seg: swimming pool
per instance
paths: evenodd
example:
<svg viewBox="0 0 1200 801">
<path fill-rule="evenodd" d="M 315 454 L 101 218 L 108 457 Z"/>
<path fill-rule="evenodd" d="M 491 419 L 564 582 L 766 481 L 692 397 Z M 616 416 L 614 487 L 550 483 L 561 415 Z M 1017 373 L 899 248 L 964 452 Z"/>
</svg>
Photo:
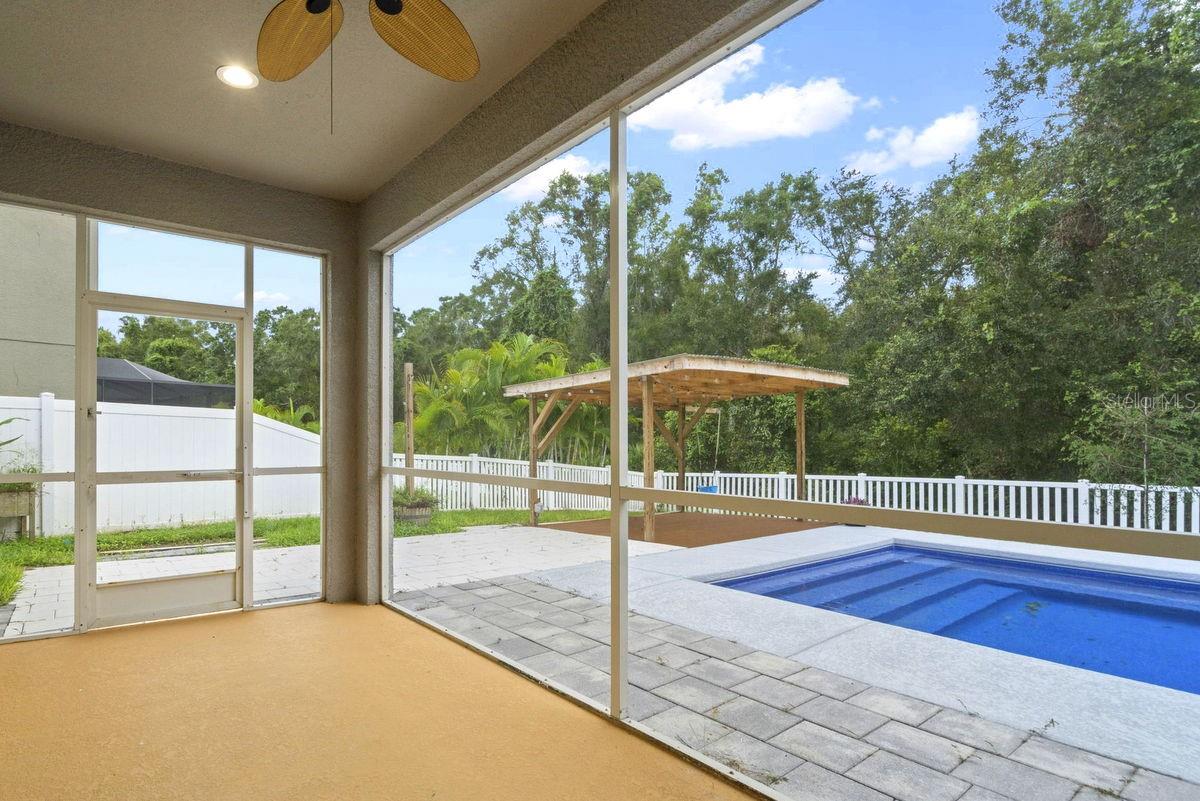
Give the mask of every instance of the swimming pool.
<svg viewBox="0 0 1200 801">
<path fill-rule="evenodd" d="M 718 585 L 965 641 L 1015 653 L 1200 694 L 1200 583 L 1119 574 L 1018 560 L 906 546 L 892 546 L 857 554 L 713 583 Z"/>
</svg>

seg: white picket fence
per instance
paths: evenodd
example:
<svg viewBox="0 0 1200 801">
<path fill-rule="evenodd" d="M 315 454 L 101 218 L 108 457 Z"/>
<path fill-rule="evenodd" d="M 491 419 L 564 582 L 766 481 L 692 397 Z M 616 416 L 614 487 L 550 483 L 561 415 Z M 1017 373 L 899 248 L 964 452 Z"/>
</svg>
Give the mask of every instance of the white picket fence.
<svg viewBox="0 0 1200 801">
<path fill-rule="evenodd" d="M 1152 487 L 1148 493 L 1141 486 L 1096 484 L 1085 480 L 1073 482 L 1016 481 L 955 478 L 894 477 L 859 475 L 806 475 L 807 498 L 818 503 L 844 503 L 856 498 L 871 506 L 891 509 L 941 512 L 1019 520 L 1059 522 L 1193 534 L 1200 534 L 1200 488 Z M 796 476 L 790 473 L 762 474 L 708 472 L 688 472 L 683 489 L 699 492 L 703 487 L 720 494 L 775 499 L 796 499 Z M 417 484 L 438 494 L 443 509 L 507 509 L 528 507 L 528 495 L 524 489 L 438 479 L 419 479 Z M 415 455 L 417 468 L 520 477 L 528 477 L 528 462 L 476 456 Z M 538 478 L 600 484 L 609 483 L 609 469 L 547 462 L 539 462 Z M 608 510 L 607 498 L 546 491 L 540 498 L 544 509 Z M 656 488 L 677 489 L 678 476 L 661 470 L 654 475 Z M 644 476 L 639 470 L 627 473 L 627 486 L 644 486 Z M 394 466 L 404 466 L 404 454 L 394 454 Z"/>
<path fill-rule="evenodd" d="M 807 498 L 817 502 L 844 503 L 856 497 L 875 507 L 965 514 L 1019 520 L 1050 521 L 1200 534 L 1200 488 L 1117 486 L 1078 482 L 1003 481 L 964 478 L 886 477 L 861 475 L 807 475 Z M 103 471 L 232 469 L 233 465 L 234 421 L 232 410 L 99 403 L 97 467 Z M 189 483 L 101 486 L 97 498 L 99 528 L 108 530 L 225 520 L 233 518 L 233 482 L 193 482 Z M 0 470 L 17 458 L 37 465 L 44 473 L 73 471 L 74 403 L 44 395 L 37 397 L 0 397 L 0 418 L 21 418 L 3 430 L 3 438 L 22 436 L 0 456 Z M 256 415 L 253 434 L 257 467 L 320 465 L 320 436 Z M 255 514 L 260 517 L 305 516 L 320 513 L 320 479 L 319 475 L 259 477 L 255 479 Z M 525 489 L 439 479 L 419 479 L 417 484 L 435 491 L 445 509 L 523 509 L 529 505 Z M 688 472 L 684 489 L 714 488 L 718 494 L 784 499 L 796 498 L 796 477 L 789 473 L 765 474 Z M 416 467 L 497 476 L 528 477 L 526 461 L 469 456 L 417 455 Z M 73 488 L 65 484 L 46 484 L 41 495 L 38 530 L 48 534 L 68 534 L 73 528 Z M 610 481 L 608 468 L 544 462 L 539 463 L 539 478 L 604 485 Z M 547 491 L 540 496 L 544 509 L 608 510 L 607 498 Z M 677 475 L 660 470 L 654 478 L 657 488 L 676 489 Z M 629 471 L 626 483 L 642 487 L 641 471 Z M 394 465 L 403 466 L 404 454 L 394 454 Z"/>
</svg>

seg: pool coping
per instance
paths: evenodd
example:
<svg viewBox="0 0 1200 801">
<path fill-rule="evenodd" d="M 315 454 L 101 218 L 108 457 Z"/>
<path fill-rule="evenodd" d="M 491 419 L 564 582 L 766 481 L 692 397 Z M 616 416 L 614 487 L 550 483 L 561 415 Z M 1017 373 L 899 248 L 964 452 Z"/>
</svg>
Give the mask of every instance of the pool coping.
<svg viewBox="0 0 1200 801">
<path fill-rule="evenodd" d="M 1095 672 L 710 584 L 714 581 L 818 561 L 896 544 L 933 547 L 980 555 L 1006 555 L 1058 565 L 1200 582 L 1200 564 L 1179 560 L 873 527 L 830 526 L 825 528 L 632 558 L 629 567 L 630 606 L 633 610 L 911 696 L 1029 731 L 1075 746 L 1194 781 L 1200 781 L 1200 740 L 1195 739 L 1194 722 L 1200 719 L 1200 695 Z M 598 599 L 608 598 L 608 564 L 603 562 L 530 574 L 532 580 Z"/>
</svg>

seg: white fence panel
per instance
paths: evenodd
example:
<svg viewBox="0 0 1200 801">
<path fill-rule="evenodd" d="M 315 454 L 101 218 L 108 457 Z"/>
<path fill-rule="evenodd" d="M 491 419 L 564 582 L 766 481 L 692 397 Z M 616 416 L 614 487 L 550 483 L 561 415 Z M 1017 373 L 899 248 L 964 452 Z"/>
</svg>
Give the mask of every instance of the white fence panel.
<svg viewBox="0 0 1200 801">
<path fill-rule="evenodd" d="M 230 410 L 109 403 L 97 403 L 97 464 L 100 471 L 183 470 L 230 469 L 234 468 L 234 412 Z M 164 484 L 104 485 L 97 493 L 97 526 L 102 531 L 231 520 L 234 516 L 233 482 L 193 482 Z M 0 457 L 0 467 L 27 462 L 38 464 L 42 472 L 73 471 L 74 402 L 44 395 L 39 398 L 0 397 L 0 419 L 22 417 L 3 430 L 4 439 L 21 435 Z M 318 466 L 321 462 L 320 436 L 255 414 L 254 425 L 255 453 L 259 467 Z M 318 515 L 320 511 L 320 476 L 314 475 L 255 478 L 255 511 L 259 518 Z M 42 485 L 38 531 L 62 536 L 73 532 L 73 487 L 67 483 Z"/>
<path fill-rule="evenodd" d="M 1200 534 L 1200 488 L 1097 484 L 1086 481 L 1058 482 L 856 475 L 806 475 L 806 498 L 822 503 L 864 503 L 873 507 Z M 233 467 L 234 420 L 233 411 L 101 403 L 98 430 L 99 469 L 108 471 L 228 469 Z M 98 523 L 102 530 L 226 520 L 233 518 L 232 483 L 195 483 L 101 487 L 98 499 Z M 45 395 L 37 398 L 0 396 L 0 419 L 19 417 L 4 430 L 4 438 L 22 437 L 0 456 L 0 469 L 17 461 L 35 464 L 45 473 L 73 470 L 74 403 Z M 320 436 L 255 415 L 255 450 L 258 467 L 312 466 L 320 464 Z M 256 478 L 256 514 L 261 517 L 315 516 L 320 510 L 319 475 Z M 682 489 L 761 498 L 795 499 L 796 476 L 785 473 L 738 474 L 715 472 L 687 472 Z M 436 492 L 444 509 L 525 509 L 529 503 L 525 489 L 437 479 L 417 479 L 417 485 Z M 427 454 L 415 456 L 416 467 L 493 476 L 528 477 L 527 461 L 483 457 Z M 68 535 L 73 527 L 73 490 L 68 484 L 43 485 L 39 531 Z M 581 483 L 608 484 L 608 468 L 547 462 L 539 463 L 539 477 Z M 549 491 L 542 496 L 543 509 L 608 510 L 608 498 Z M 660 470 L 655 476 L 655 487 L 677 489 L 678 475 Z M 627 483 L 642 486 L 642 473 L 630 470 Z M 403 466 L 404 454 L 394 454 L 393 464 Z"/>
</svg>

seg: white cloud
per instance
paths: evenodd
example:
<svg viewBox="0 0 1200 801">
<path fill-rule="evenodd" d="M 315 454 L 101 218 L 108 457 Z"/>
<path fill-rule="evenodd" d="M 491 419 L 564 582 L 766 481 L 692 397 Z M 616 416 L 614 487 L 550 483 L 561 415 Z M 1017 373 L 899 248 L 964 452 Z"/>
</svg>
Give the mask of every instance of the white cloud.
<svg viewBox="0 0 1200 801">
<path fill-rule="evenodd" d="M 883 107 L 883 102 L 877 96 L 873 96 L 863 103 L 860 107 L 864 110 L 876 110 Z"/>
<path fill-rule="evenodd" d="M 629 118 L 633 130 L 647 129 L 671 131 L 670 146 L 674 149 L 688 151 L 736 146 L 783 137 L 805 137 L 834 129 L 851 116 L 860 100 L 842 85 L 841 79 L 829 77 L 810 80 L 798 87 L 785 83 L 773 84 L 764 91 L 748 93 L 736 98 L 726 98 L 727 90 L 736 82 L 751 76 L 764 59 L 764 47 L 752 44 L 711 67 L 648 105 Z"/>
<path fill-rule="evenodd" d="M 918 133 L 908 126 L 885 130 L 873 127 L 867 131 L 866 141 L 878 141 L 887 137 L 886 149 L 855 152 L 849 158 L 849 168 L 868 174 L 880 174 L 905 166 L 917 168 L 947 161 L 957 154 L 963 153 L 976 139 L 979 133 L 979 115 L 974 106 L 966 106 L 962 110 L 939 117 Z"/>
<path fill-rule="evenodd" d="M 286 293 L 280 292 L 260 291 L 254 291 L 254 298 L 255 306 L 268 306 L 283 305 L 289 303 L 290 297 Z M 233 302 L 240 305 L 244 304 L 245 292 L 240 290 L 233 298 Z"/>
<path fill-rule="evenodd" d="M 502 189 L 500 194 L 509 199 L 518 202 L 540 199 L 547 192 L 552 181 L 565 172 L 578 176 L 582 176 L 607 169 L 606 165 L 595 163 L 580 155 L 568 153 L 554 159 Z"/>
</svg>

